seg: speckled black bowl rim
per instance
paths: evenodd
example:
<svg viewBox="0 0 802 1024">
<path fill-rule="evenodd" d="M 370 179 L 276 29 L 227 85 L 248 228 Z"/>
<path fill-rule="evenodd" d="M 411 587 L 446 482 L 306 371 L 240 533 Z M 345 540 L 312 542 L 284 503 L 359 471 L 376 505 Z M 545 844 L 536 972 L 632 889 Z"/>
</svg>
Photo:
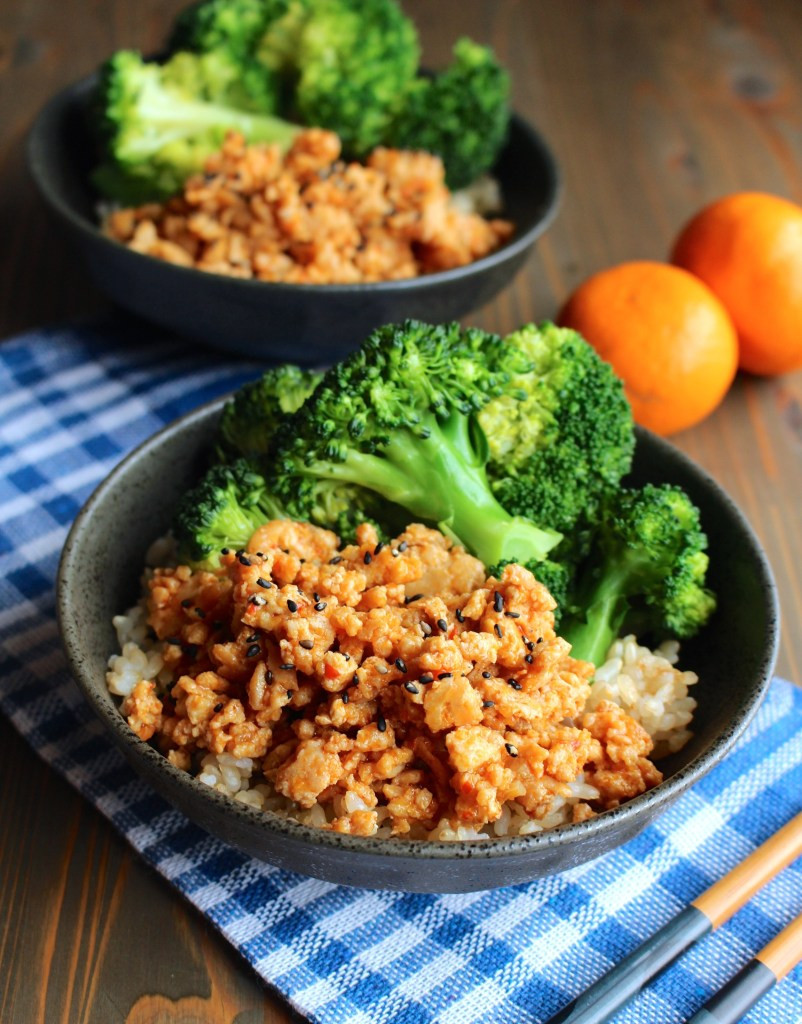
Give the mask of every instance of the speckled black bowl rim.
<svg viewBox="0 0 802 1024">
<path fill-rule="evenodd" d="M 539 132 L 517 113 L 511 111 L 511 124 L 525 135 L 538 153 L 546 183 L 542 212 L 538 219 L 522 233 L 493 253 L 460 267 L 400 280 L 341 284 L 310 284 L 262 281 L 254 279 L 225 278 L 236 287 L 297 294 L 305 292 L 312 294 L 325 290 L 328 296 L 382 292 L 403 293 L 413 290 L 425 291 L 445 283 L 464 279 L 511 260 L 531 247 L 537 238 L 547 230 L 556 215 L 562 193 L 562 181 L 554 155 Z M 41 156 L 43 131 L 52 109 L 82 96 L 98 78 L 95 72 L 62 89 L 46 103 L 35 119 L 28 135 L 26 146 L 28 168 L 40 193 L 51 208 L 77 231 L 105 245 L 117 248 L 124 247 L 122 243 L 104 234 L 99 227 L 77 212 L 52 187 Z M 208 279 L 209 273 L 160 260 L 168 273 Z M 138 259 L 151 261 L 156 258 L 129 249 Z"/>
<path fill-rule="evenodd" d="M 307 826 L 273 813 L 248 807 L 214 790 L 168 762 L 164 756 L 134 735 L 114 704 L 97 692 L 97 680 L 90 678 L 83 665 L 81 634 L 72 628 L 69 605 L 80 596 L 71 591 L 70 581 L 75 560 L 80 557 L 81 535 L 90 526 L 96 508 L 120 484 L 130 466 L 186 428 L 218 413 L 227 398 L 216 399 L 172 422 L 132 451 L 93 492 L 77 517 L 66 539 L 58 571 L 57 602 L 60 632 L 70 668 L 85 697 L 112 733 L 137 758 L 148 759 L 169 775 L 174 782 L 258 828 L 320 847 L 383 855 L 391 862 L 395 857 L 442 860 L 495 859 L 534 853 L 536 849 L 569 847 L 578 839 L 599 836 L 633 819 L 649 808 L 658 810 L 681 794 L 724 758 L 752 719 L 770 683 L 779 643 L 779 610 L 776 587 L 770 565 L 749 523 L 727 493 L 695 463 L 668 442 L 638 427 L 638 434 L 646 437 L 664 454 L 680 462 L 712 491 L 751 541 L 767 606 L 769 627 L 763 659 L 750 695 L 733 708 L 730 728 L 684 768 L 653 789 L 615 809 L 604 812 L 584 822 L 565 825 L 526 836 L 491 838 L 480 841 L 450 842 L 423 840 L 383 839 L 345 835 Z"/>
</svg>

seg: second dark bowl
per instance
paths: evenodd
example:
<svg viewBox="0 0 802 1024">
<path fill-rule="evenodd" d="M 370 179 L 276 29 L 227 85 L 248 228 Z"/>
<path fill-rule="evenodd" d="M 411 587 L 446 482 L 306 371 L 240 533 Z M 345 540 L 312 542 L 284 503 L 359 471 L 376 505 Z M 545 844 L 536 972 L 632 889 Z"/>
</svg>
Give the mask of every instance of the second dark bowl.
<svg viewBox="0 0 802 1024">
<path fill-rule="evenodd" d="M 214 347 L 270 361 L 288 360 L 309 364 L 330 364 L 357 346 L 375 326 L 412 317 L 435 322 L 456 319 L 484 304 L 508 284 L 556 213 L 560 180 L 554 158 L 539 134 L 517 115 L 512 117 L 508 141 L 493 171 L 500 184 L 505 203 L 504 216 L 517 224 L 513 240 L 492 254 L 463 267 L 406 280 L 348 285 L 300 285 L 237 279 L 174 265 L 131 250 L 101 233 L 95 208 L 98 198 L 90 183 L 94 147 L 87 128 L 86 106 L 98 78 L 94 74 L 59 92 L 38 115 L 28 139 L 28 166 L 41 195 L 74 240 L 98 288 L 123 307 L 178 334 Z"/>
</svg>

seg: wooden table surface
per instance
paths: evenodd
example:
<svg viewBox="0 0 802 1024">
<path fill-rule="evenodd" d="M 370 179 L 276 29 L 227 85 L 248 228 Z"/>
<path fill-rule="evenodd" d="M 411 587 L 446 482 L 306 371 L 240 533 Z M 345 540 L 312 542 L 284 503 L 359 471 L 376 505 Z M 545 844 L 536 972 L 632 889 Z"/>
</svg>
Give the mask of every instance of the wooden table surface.
<svg viewBox="0 0 802 1024">
<path fill-rule="evenodd" d="M 427 65 L 443 63 L 457 33 L 492 43 L 513 72 L 515 106 L 542 130 L 556 152 L 565 179 L 560 215 L 513 286 L 470 320 L 482 326 L 503 331 L 528 319 L 552 316 L 563 298 L 587 274 L 614 263 L 635 258 L 664 259 L 677 230 L 700 205 L 728 191 L 757 188 L 802 202 L 802 18 L 798 0 L 450 0 L 406 0 L 405 7 L 418 21 Z M 0 721 L 0 1017 L 3 1024 L 151 1022 L 289 1022 L 293 1017 L 203 920 L 129 851 L 108 824 L 35 756 L 5 721 Z M 23 141 L 30 119 L 51 93 L 92 69 L 106 54 L 122 46 L 154 51 L 183 0 L 3 0 L 0 20 L 0 337 L 47 323 L 94 314 L 106 307 L 67 245 L 53 229 L 24 172 Z M 705 423 L 676 437 L 676 443 L 714 475 L 741 505 L 766 547 L 777 577 L 785 622 L 778 671 L 802 682 L 802 530 L 802 373 L 771 380 L 739 377 L 722 407 Z"/>
</svg>

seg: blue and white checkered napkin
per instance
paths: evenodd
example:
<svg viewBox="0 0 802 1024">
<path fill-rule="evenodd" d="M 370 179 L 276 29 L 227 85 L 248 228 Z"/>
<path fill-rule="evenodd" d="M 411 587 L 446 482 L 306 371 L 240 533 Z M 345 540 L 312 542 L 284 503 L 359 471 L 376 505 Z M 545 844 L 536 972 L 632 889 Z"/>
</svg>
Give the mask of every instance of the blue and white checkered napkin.
<svg viewBox="0 0 802 1024">
<path fill-rule="evenodd" d="M 66 671 L 55 622 L 54 582 L 59 554 L 68 526 L 93 488 L 131 447 L 180 414 L 252 376 L 255 367 L 202 355 L 140 327 L 113 322 L 95 327 L 42 331 L 0 345 L 0 706 L 42 757 L 70 780 L 183 895 L 202 911 L 261 975 L 301 1013 L 322 1024 L 525 1024 L 546 1019 L 802 809 L 802 690 L 777 680 L 744 739 L 727 759 L 636 840 L 595 862 L 529 885 L 467 895 L 433 896 L 363 891 L 312 880 L 259 863 L 206 835 L 150 792 L 112 747 Z M 772 882 L 726 925 L 684 956 L 616 1019 L 622 1024 L 668 1024 L 684 1020 L 780 929 L 802 911 L 802 863 L 798 862 Z M 750 1024 L 802 1023 L 802 971 L 798 968 L 748 1015 Z"/>
</svg>

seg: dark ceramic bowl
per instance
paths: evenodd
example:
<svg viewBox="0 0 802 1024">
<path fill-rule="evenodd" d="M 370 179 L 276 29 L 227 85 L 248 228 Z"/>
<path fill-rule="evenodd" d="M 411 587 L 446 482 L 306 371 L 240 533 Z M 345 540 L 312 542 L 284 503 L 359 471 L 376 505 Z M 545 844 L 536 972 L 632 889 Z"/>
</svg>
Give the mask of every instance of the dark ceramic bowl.
<svg viewBox="0 0 802 1024">
<path fill-rule="evenodd" d="M 97 197 L 90 184 L 94 150 L 86 125 L 86 105 L 97 79 L 94 74 L 58 93 L 39 114 L 28 139 L 28 166 L 42 196 L 75 241 L 97 286 L 122 307 L 191 339 L 256 358 L 322 364 L 336 361 L 359 344 L 375 326 L 412 317 L 435 322 L 453 320 L 483 305 L 506 286 L 524 262 L 537 238 L 551 222 L 558 204 L 559 182 L 555 160 L 540 136 L 517 115 L 512 118 L 509 138 L 494 170 L 505 200 L 504 216 L 516 223 L 515 237 L 501 249 L 470 265 L 409 280 L 349 285 L 298 285 L 237 279 L 174 265 L 133 251 L 101 233 L 95 209 Z"/>
<path fill-rule="evenodd" d="M 84 694 L 134 768 L 146 778 L 159 793 L 205 829 L 255 857 L 286 868 L 342 884 L 427 892 L 471 891 L 519 883 L 558 872 L 601 855 L 636 835 L 675 799 L 723 758 L 757 709 L 770 680 L 778 641 L 778 610 L 772 574 L 760 546 L 741 513 L 719 486 L 676 449 L 648 432 L 639 430 L 634 475 L 638 482 L 673 482 L 685 487 L 699 506 L 710 538 L 711 584 L 719 595 L 719 609 L 701 636 L 683 645 L 683 664 L 699 672 L 694 736 L 684 750 L 661 764 L 667 779 L 654 790 L 592 820 L 525 837 L 454 843 L 369 839 L 320 831 L 237 803 L 177 769 L 130 730 L 104 683 L 107 661 L 117 647 L 111 619 L 138 599 L 138 583 L 147 546 L 168 528 L 177 499 L 198 474 L 213 436 L 222 402 L 216 401 L 176 421 L 139 447 L 97 488 L 76 520 L 65 545 L 58 578 L 58 604 L 62 637 L 70 667 Z"/>
</svg>

